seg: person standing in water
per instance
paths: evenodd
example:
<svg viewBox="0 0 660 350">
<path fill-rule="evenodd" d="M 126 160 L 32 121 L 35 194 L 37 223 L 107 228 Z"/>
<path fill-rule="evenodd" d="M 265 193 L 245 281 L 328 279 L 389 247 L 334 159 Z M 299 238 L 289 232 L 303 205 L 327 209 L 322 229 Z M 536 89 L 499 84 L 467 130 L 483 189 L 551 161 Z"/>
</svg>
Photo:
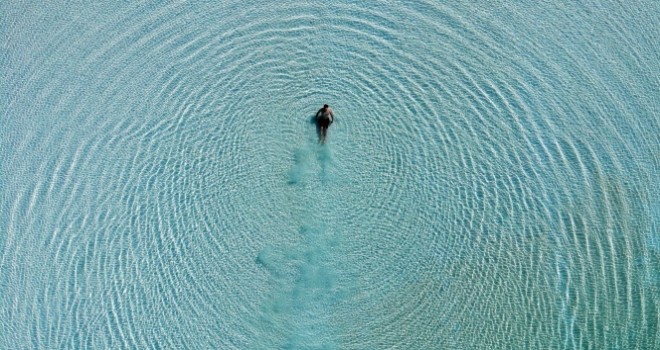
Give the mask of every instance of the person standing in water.
<svg viewBox="0 0 660 350">
<path fill-rule="evenodd" d="M 332 110 L 327 104 L 323 104 L 325 105 L 316 113 L 315 118 L 317 126 L 319 130 L 319 142 L 324 144 L 327 133 L 327 130 L 334 120 L 334 115 Z"/>
</svg>

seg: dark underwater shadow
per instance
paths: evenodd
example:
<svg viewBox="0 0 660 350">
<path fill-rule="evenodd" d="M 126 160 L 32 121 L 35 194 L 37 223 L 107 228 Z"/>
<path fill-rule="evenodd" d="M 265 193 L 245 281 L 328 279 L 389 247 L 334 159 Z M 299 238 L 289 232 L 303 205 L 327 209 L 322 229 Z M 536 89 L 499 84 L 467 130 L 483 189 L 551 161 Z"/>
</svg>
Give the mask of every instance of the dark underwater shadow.
<svg viewBox="0 0 660 350">
<path fill-rule="evenodd" d="M 309 118 L 309 123 L 314 125 L 315 127 L 318 141 L 321 142 L 322 139 L 321 128 L 316 117 L 316 115 L 311 115 Z"/>
</svg>

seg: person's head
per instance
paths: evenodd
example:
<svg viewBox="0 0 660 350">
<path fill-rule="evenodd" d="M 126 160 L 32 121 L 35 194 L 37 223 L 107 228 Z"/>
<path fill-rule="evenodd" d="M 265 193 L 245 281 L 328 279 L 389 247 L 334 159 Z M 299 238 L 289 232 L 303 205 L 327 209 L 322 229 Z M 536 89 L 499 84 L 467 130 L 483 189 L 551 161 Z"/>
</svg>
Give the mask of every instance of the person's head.
<svg viewBox="0 0 660 350">
<path fill-rule="evenodd" d="M 326 109 L 329 107 L 328 104 L 324 104 L 323 108 Z"/>
</svg>

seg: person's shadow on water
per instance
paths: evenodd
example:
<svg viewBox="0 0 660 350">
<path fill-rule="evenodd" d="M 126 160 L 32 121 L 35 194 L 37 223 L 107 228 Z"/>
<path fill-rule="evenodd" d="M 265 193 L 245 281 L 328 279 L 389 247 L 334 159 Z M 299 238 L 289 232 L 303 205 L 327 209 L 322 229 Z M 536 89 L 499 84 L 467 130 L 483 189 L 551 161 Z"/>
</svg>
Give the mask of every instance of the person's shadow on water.
<svg viewBox="0 0 660 350">
<path fill-rule="evenodd" d="M 322 133 L 320 124 L 317 119 L 316 116 L 316 114 L 310 116 L 309 121 L 310 124 L 314 124 L 316 129 L 316 132 L 319 143 L 321 143 L 323 139 L 322 138 Z"/>
</svg>

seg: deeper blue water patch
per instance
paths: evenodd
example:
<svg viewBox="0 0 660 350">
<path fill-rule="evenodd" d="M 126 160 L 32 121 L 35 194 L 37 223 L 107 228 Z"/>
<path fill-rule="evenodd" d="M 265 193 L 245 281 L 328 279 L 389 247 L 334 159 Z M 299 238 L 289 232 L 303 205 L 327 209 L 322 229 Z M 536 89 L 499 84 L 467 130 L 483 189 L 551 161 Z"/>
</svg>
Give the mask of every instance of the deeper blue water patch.
<svg viewBox="0 0 660 350">
<path fill-rule="evenodd" d="M 657 98 L 660 90 L 659 3 L 530 3 L 418 2 L 413 4 L 295 1 L 271 2 L 47 4 L 9 1 L 1 5 L 0 105 L 0 348 L 420 349 L 660 349 L 659 306 L 660 122 Z M 337 116 L 323 145 L 311 117 L 326 102 Z"/>
</svg>

